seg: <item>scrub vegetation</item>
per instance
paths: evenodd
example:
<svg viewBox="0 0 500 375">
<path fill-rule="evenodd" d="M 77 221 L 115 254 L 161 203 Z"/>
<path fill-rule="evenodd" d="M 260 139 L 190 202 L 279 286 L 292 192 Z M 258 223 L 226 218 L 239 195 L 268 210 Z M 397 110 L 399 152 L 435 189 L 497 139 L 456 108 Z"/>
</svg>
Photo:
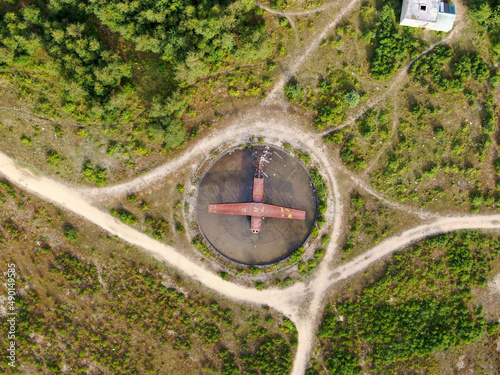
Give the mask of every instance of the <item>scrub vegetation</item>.
<svg viewBox="0 0 500 375">
<path fill-rule="evenodd" d="M 246 101 L 263 97 L 272 83 L 278 46 L 288 43 L 288 31 L 268 19 L 251 1 L 241 0 L 230 2 L 161 2 L 65 1 L 25 2 L 0 0 L 0 83 L 4 95 L 0 107 L 0 121 L 10 130 L 0 141 L 4 150 L 11 150 L 25 160 L 48 172 L 60 175 L 66 179 L 87 182 L 100 186 L 152 167 L 160 160 L 171 155 L 227 110 L 224 106 L 227 102 Z M 33 154 L 48 155 L 48 161 L 34 159 Z M 89 162 L 101 173 L 100 178 L 88 168 Z"/>
<path fill-rule="evenodd" d="M 259 310 L 238 304 L 199 290 L 197 286 L 161 264 L 75 217 L 65 215 L 51 205 L 37 200 L 2 182 L 0 188 L 2 210 L 0 214 L 0 240 L 4 264 L 15 263 L 18 274 L 16 281 L 17 340 L 18 350 L 16 365 L 22 368 L 24 373 L 85 373 L 93 371 L 132 374 L 164 373 L 183 374 L 203 373 L 240 374 L 246 372 L 266 374 L 289 373 L 297 340 L 295 326 L 286 318 L 266 309 Z M 6 374 L 19 373 L 1 361 L 0 370 Z M 1 324 L 0 331 L 3 337 L 7 337 L 8 324 Z M 8 345 L 4 339 L 0 344 L 0 349 L 6 352 Z M 6 285 L 0 285 L 0 295 L 6 294 Z"/>
<path fill-rule="evenodd" d="M 436 370 L 437 362 L 434 356 L 438 353 L 453 348 L 457 348 L 484 338 L 485 342 L 495 343 L 500 336 L 498 317 L 486 317 L 481 306 L 474 300 L 471 289 L 485 287 L 492 267 L 500 254 L 500 240 L 497 235 L 490 235 L 476 231 L 464 231 L 428 239 L 394 256 L 380 276 L 374 276 L 375 281 L 367 281 L 360 291 L 345 287 L 326 309 L 318 335 L 317 357 L 307 374 L 315 374 L 322 364 L 333 374 L 360 374 L 367 371 L 378 374 L 401 373 L 410 370 L 419 372 Z M 494 347 L 487 345 L 479 350 L 488 350 L 491 354 L 490 359 L 477 364 L 476 370 L 493 374 L 500 362 Z"/>
<path fill-rule="evenodd" d="M 197 224 L 185 219 L 192 203 L 191 168 L 182 168 L 163 183 L 119 197 L 94 194 L 102 210 L 214 270 L 223 279 L 275 294 L 297 315 L 305 334 L 313 319 L 321 320 L 306 374 L 450 374 L 460 371 L 496 375 L 500 366 L 498 347 L 500 340 L 498 291 L 492 289 L 500 270 L 500 236 L 495 232 L 463 231 L 429 238 L 394 254 L 392 258 L 335 285 L 336 269 L 381 241 L 433 217 L 416 219 L 409 212 L 427 211 L 436 216 L 497 212 L 500 202 L 500 0 L 460 0 L 453 34 L 399 26 L 401 0 L 365 0 L 355 3 L 342 19 L 332 24 L 342 4 L 321 1 L 243 0 L 220 1 L 0 0 L 0 150 L 41 176 L 46 175 L 78 186 L 98 188 L 136 177 L 166 162 L 209 133 L 212 124 L 250 107 L 255 115 L 283 109 L 310 122 L 306 138 L 294 141 L 312 144 L 332 161 L 332 173 L 338 176 L 343 209 L 340 230 L 324 218 L 331 214 L 326 181 L 309 154 L 294 149 L 296 156 L 307 165 L 319 199 L 319 213 L 307 248 L 299 247 L 286 263 L 266 268 L 229 266 L 195 234 Z M 83 220 L 40 201 L 0 178 L 0 240 L 2 264 L 16 263 L 18 371 L 0 361 L 0 373 L 239 374 L 290 374 L 299 338 L 293 322 L 266 306 L 244 305 L 224 298 Z M 279 293 L 296 282 L 297 295 L 284 297 Z M 8 325 L 1 324 L 0 337 L 6 337 Z M 264 142 L 269 138 L 256 133 L 254 141 Z M 218 122 L 217 134 L 224 133 L 224 121 Z M 7 292 L 0 282 L 0 303 Z M 7 352 L 7 341 L 1 340 L 0 351 Z M 270 127 L 269 140 L 278 133 Z"/>
</svg>

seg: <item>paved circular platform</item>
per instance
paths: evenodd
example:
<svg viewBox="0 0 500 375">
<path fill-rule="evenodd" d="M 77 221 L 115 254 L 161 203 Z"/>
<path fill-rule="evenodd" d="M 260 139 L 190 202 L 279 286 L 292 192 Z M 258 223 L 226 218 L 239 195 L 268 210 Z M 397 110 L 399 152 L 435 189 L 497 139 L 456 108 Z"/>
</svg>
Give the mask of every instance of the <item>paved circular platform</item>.
<svg viewBox="0 0 500 375">
<path fill-rule="evenodd" d="M 260 233 L 255 234 L 250 231 L 250 217 L 234 215 L 208 213 L 208 205 L 214 203 L 230 203 L 251 202 L 252 196 L 253 177 L 256 169 L 252 162 L 261 155 L 266 146 L 259 145 L 252 148 L 234 149 L 220 156 L 209 168 L 200 182 L 198 191 L 196 213 L 199 226 L 206 240 L 221 254 L 232 261 L 249 265 L 264 265 L 279 261 L 287 257 L 305 241 L 315 220 L 317 205 L 316 195 L 308 173 L 304 167 L 296 158 L 277 148 L 267 147 L 272 154 L 272 161 L 264 168 L 265 178 L 264 203 L 307 211 L 305 220 L 295 220 L 264 217 Z"/>
</svg>

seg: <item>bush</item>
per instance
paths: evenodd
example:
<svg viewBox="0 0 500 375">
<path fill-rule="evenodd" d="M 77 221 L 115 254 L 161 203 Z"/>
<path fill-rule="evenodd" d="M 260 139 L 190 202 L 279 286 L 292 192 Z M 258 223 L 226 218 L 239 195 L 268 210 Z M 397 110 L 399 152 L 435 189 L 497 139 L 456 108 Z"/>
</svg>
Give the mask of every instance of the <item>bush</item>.
<svg viewBox="0 0 500 375">
<path fill-rule="evenodd" d="M 352 90 L 343 95 L 342 99 L 344 103 L 347 108 L 355 108 L 358 104 L 360 100 L 360 95 L 354 90 Z"/>
<path fill-rule="evenodd" d="M 58 154 L 58 152 L 52 149 L 51 149 L 46 152 L 47 159 L 47 163 L 52 166 L 54 167 L 58 166 L 62 159 L 61 155 Z"/>
<path fill-rule="evenodd" d="M 119 220 L 128 225 L 135 225 L 139 224 L 139 223 L 136 217 L 130 212 L 122 208 L 118 209 L 111 209 L 110 211 L 111 215 L 118 218 Z"/>
<path fill-rule="evenodd" d="M 63 232 L 65 237 L 72 242 L 75 242 L 78 236 L 78 233 L 77 229 L 73 226 L 71 224 L 67 223 L 68 224 L 65 224 L 63 228 Z"/>
<path fill-rule="evenodd" d="M 419 43 L 416 39 L 412 38 L 405 33 L 400 26 L 395 24 L 395 17 L 393 9 L 390 5 L 384 5 L 382 9 L 378 12 L 379 21 L 377 24 L 377 30 L 375 34 L 375 38 L 376 44 L 370 64 L 371 72 L 374 77 L 381 80 L 391 77 L 400 66 L 410 57 L 410 53 L 414 53 Z"/>
<path fill-rule="evenodd" d="M 292 102 L 298 100 L 300 100 L 304 95 L 304 89 L 296 82 L 290 82 L 285 85 L 284 89 L 285 95 L 288 100 Z"/>
<path fill-rule="evenodd" d="M 106 174 L 106 168 L 102 168 L 98 166 L 93 167 L 91 161 L 86 161 L 83 165 L 83 167 L 82 172 L 86 180 L 87 180 L 94 183 L 99 186 L 103 186 L 107 183 Z"/>
<path fill-rule="evenodd" d="M 185 232 L 185 228 L 181 222 L 176 220 L 175 225 L 175 229 L 177 233 L 183 233 Z"/>
</svg>

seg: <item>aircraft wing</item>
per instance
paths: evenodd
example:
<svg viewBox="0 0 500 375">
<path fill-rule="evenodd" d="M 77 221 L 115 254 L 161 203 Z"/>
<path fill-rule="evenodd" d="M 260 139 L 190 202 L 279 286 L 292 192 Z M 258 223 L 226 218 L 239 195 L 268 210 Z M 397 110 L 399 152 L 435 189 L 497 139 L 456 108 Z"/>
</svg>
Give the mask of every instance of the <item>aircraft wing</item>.
<svg viewBox="0 0 500 375">
<path fill-rule="evenodd" d="M 305 220 L 305 211 L 273 205 L 261 203 L 250 202 L 248 203 L 236 203 L 210 204 L 208 207 L 208 212 L 212 213 L 227 214 L 240 215 L 258 217 L 267 217 L 291 219 Z"/>
</svg>

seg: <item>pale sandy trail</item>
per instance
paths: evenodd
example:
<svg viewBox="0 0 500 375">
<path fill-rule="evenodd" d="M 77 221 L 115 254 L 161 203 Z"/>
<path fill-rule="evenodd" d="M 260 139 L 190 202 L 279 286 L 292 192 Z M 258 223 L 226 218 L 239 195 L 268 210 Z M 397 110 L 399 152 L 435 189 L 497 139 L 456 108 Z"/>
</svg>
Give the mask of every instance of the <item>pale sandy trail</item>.
<svg viewBox="0 0 500 375">
<path fill-rule="evenodd" d="M 333 190 L 328 198 L 330 202 L 333 198 L 334 214 L 332 229 L 330 235 L 331 239 L 324 256 L 309 285 L 309 294 L 312 298 L 308 307 L 307 311 L 296 324 L 299 335 L 297 350 L 292 369 L 292 375 L 299 375 L 304 374 L 307 368 L 311 351 L 314 345 L 315 335 L 319 323 L 321 319 L 322 307 L 324 303 L 324 296 L 329 286 L 330 264 L 337 250 L 341 245 L 342 227 L 345 213 L 342 201 L 342 194 L 337 180 L 337 168 L 328 168 L 329 189 Z"/>
<path fill-rule="evenodd" d="M 210 288 L 229 298 L 261 305 L 268 305 L 288 316 L 295 324 L 299 333 L 299 341 L 292 371 L 294 375 L 303 374 L 307 367 L 324 303 L 325 294 L 332 285 L 359 272 L 375 262 L 393 252 L 427 237 L 460 229 L 500 229 L 500 215 L 484 215 L 444 217 L 408 230 L 384 241 L 350 262 L 330 271 L 330 263 L 340 245 L 339 241 L 342 230 L 343 209 L 340 190 L 336 177 L 337 170 L 327 155 L 321 136 L 301 129 L 296 118 L 282 113 L 277 117 L 261 109 L 258 113 L 239 114 L 233 120 L 233 125 L 221 130 L 214 131 L 211 135 L 197 143 L 181 156 L 142 176 L 122 184 L 104 188 L 75 190 L 45 177 L 38 177 L 18 166 L 4 154 L 0 152 L 0 173 L 13 183 L 30 192 L 84 218 L 126 241 L 145 250 Z M 325 215 L 328 223 L 333 223 L 332 238 L 324 258 L 314 276 L 307 284 L 299 283 L 285 289 L 269 289 L 262 291 L 233 284 L 222 279 L 199 264 L 182 255 L 174 248 L 159 242 L 119 221 L 91 204 L 89 198 L 96 200 L 110 196 L 116 197 L 141 190 L 175 172 L 190 162 L 193 169 L 200 163 L 191 161 L 202 159 L 215 148 L 229 141 L 235 145 L 252 136 L 264 136 L 269 143 L 289 142 L 296 147 L 315 151 L 311 154 L 329 180 L 331 190 L 329 200 L 334 202 Z M 295 73 L 331 30 L 357 4 L 354 0 L 322 32 L 310 45 L 306 51 L 292 66 L 289 73 Z M 263 104 L 270 104 L 282 90 L 287 78 L 283 76 Z M 350 174 L 354 181 L 390 205 L 392 204 L 360 179 Z M 425 219 L 435 218 L 437 214 L 421 212 L 415 213 Z M 389 91 L 406 73 L 409 64 L 398 76 Z M 396 204 L 398 209 L 412 209 Z"/>
<path fill-rule="evenodd" d="M 342 6 L 342 9 L 336 15 L 333 21 L 328 24 L 309 44 L 305 50 L 298 53 L 296 53 L 296 58 L 292 60 L 291 64 L 285 68 L 283 74 L 277 82 L 272 90 L 261 104 L 265 105 L 269 105 L 280 101 L 283 93 L 283 89 L 285 85 L 301 67 L 309 57 L 321 44 L 331 31 L 332 29 L 336 27 L 341 20 L 352 11 L 355 6 L 361 1 L 359 0 L 351 0 L 350 2 Z"/>
<path fill-rule="evenodd" d="M 331 270 L 328 284 L 331 286 L 339 281 L 347 278 L 363 270 L 375 262 L 388 255 L 396 251 L 429 237 L 454 231 L 468 229 L 485 229 L 500 230 L 500 214 L 494 214 L 492 215 L 475 215 L 453 216 L 445 216 L 427 223 L 410 229 L 383 241 L 368 251 L 355 258 L 349 262 Z"/>
<path fill-rule="evenodd" d="M 99 188 L 84 188 L 78 189 L 81 193 L 90 197 L 97 201 L 109 197 L 123 197 L 130 193 L 139 191 L 163 179 L 179 170 L 187 168 L 196 169 L 200 164 L 213 150 L 222 146 L 234 146 L 249 142 L 250 137 L 264 137 L 267 143 L 281 144 L 283 142 L 287 142 L 300 148 L 305 147 L 310 150 L 313 157 L 319 158 L 323 168 L 329 168 L 331 163 L 324 151 L 327 147 L 316 134 L 302 129 L 305 125 L 304 120 L 298 117 L 281 112 L 277 112 L 263 108 L 254 108 L 246 112 L 240 113 L 229 120 L 231 124 L 222 130 L 218 129 L 213 130 L 208 136 L 196 142 L 180 156 L 140 176 L 126 182 L 115 185 Z M 333 170 L 329 173 L 334 174 Z"/>
<path fill-rule="evenodd" d="M 326 174 L 329 180 L 334 180 L 335 171 L 330 165 L 324 144 L 315 135 L 301 130 L 295 117 L 282 114 L 277 118 L 263 110 L 258 117 L 253 111 L 245 115 L 235 116 L 235 124 L 223 131 L 216 131 L 180 157 L 142 176 L 120 185 L 103 188 L 74 190 L 63 184 L 44 177 L 37 177 L 27 170 L 21 168 L 5 155 L 0 153 L 0 173 L 15 184 L 40 197 L 79 215 L 124 240 L 154 254 L 158 259 L 163 260 L 212 289 L 228 297 L 258 304 L 266 304 L 285 314 L 296 324 L 299 320 L 298 315 L 305 296 L 306 289 L 302 282 L 285 289 L 269 289 L 261 291 L 236 285 L 223 280 L 217 275 L 182 255 L 173 248 L 161 243 L 138 231 L 122 223 L 117 219 L 93 206 L 90 202 L 95 198 L 125 194 L 131 191 L 138 191 L 176 171 L 190 161 L 197 160 L 195 167 L 203 159 L 199 157 L 208 155 L 212 148 L 220 145 L 229 139 L 237 145 L 252 136 L 265 136 L 270 143 L 288 142 L 296 147 L 304 148 L 312 154 L 312 158 L 318 163 L 322 173 Z M 325 217 L 329 223 L 341 220 L 334 220 L 334 205 L 330 204 Z M 330 203 L 333 198 L 330 193 Z"/>
<path fill-rule="evenodd" d="M 80 216 L 116 236 L 131 244 L 146 250 L 158 259 L 163 260 L 204 285 L 232 299 L 254 303 L 260 305 L 268 305 L 283 313 L 294 321 L 298 321 L 297 305 L 304 293 L 304 285 L 300 282 L 288 288 L 286 292 L 278 289 L 269 289 L 262 291 L 237 285 L 223 280 L 217 275 L 182 255 L 170 246 L 161 243 L 131 227 L 124 224 L 115 218 L 92 205 L 79 193 L 64 185 L 48 178 L 35 176 L 31 172 L 16 165 L 14 161 L 0 152 L 0 174 L 19 187 L 39 197 Z"/>
<path fill-rule="evenodd" d="M 427 211 L 417 208 L 402 204 L 396 201 L 393 201 L 386 198 L 380 193 L 365 181 L 350 171 L 344 166 L 337 167 L 342 170 L 344 174 L 348 175 L 350 178 L 359 188 L 372 195 L 386 205 L 396 210 L 404 211 L 411 214 L 415 215 L 422 219 L 430 219 L 439 216 L 437 213 Z"/>
</svg>

